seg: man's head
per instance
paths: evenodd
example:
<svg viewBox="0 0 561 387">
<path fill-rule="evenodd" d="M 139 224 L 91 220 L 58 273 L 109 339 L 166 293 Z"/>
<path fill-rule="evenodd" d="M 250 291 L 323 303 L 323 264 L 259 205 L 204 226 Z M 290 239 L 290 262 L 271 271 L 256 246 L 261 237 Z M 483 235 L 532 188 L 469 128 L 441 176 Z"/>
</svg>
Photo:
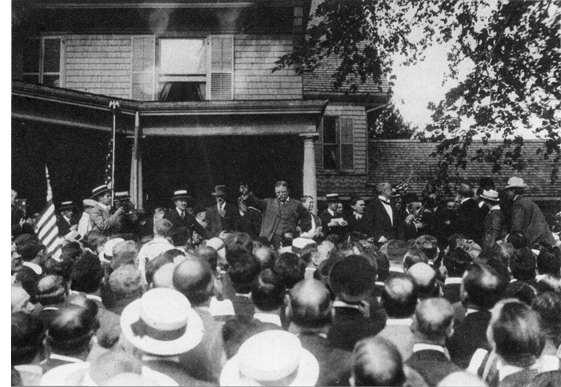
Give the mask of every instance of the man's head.
<svg viewBox="0 0 561 387">
<path fill-rule="evenodd" d="M 216 203 L 221 207 L 224 203 L 225 205 L 226 198 L 226 194 L 227 194 L 225 185 L 216 185 L 215 188 L 215 192 L 211 193 L 211 194 L 215 199 Z"/>
<path fill-rule="evenodd" d="M 350 199 L 350 204 L 354 212 L 363 215 L 366 207 L 365 200 L 362 198 L 358 197 L 354 197 Z"/>
<path fill-rule="evenodd" d="M 173 286 L 181 293 L 186 296 L 193 306 L 199 306 L 204 304 L 209 301 L 213 294 L 214 284 L 214 278 L 209 263 L 196 259 L 194 260 L 187 260 L 176 267 L 173 276 Z"/>
<path fill-rule="evenodd" d="M 182 211 L 186 211 L 188 203 L 188 198 L 186 190 L 184 195 L 182 191 L 176 191 L 176 193 L 173 200 L 175 206 L 177 210 Z"/>
<path fill-rule="evenodd" d="M 384 182 L 386 183 L 381 183 L 376 186 L 376 191 L 378 196 L 382 196 L 386 198 L 388 200 L 390 200 L 392 193 L 392 188 L 390 183 Z"/>
<path fill-rule="evenodd" d="M 70 275 L 71 283 L 71 289 L 75 291 L 87 293 L 94 293 L 99 290 L 104 274 L 104 272 L 99 259 L 96 255 L 88 251 L 87 250 L 76 263 L 73 268 Z"/>
<path fill-rule="evenodd" d="M 16 237 L 14 242 L 15 244 L 17 253 L 20 255 L 23 261 L 31 261 L 37 257 L 44 247 L 35 235 L 29 234 L 23 234 Z"/>
<path fill-rule="evenodd" d="M 404 271 L 406 271 L 411 267 L 416 264 L 421 262 L 424 263 L 428 263 L 428 259 L 426 255 L 419 249 L 417 247 L 413 247 L 408 250 L 405 255 L 403 259 L 403 265 Z"/>
<path fill-rule="evenodd" d="M 337 212 L 338 207 L 339 195 L 335 193 L 331 193 L 333 194 L 327 194 L 326 197 L 327 203 L 329 210 L 334 211 L 332 212 Z"/>
<path fill-rule="evenodd" d="M 440 294 L 440 287 L 437 282 L 437 273 L 432 267 L 425 263 L 420 263 L 413 265 L 406 273 L 413 278 L 417 288 L 418 292 L 418 298 L 423 299 L 433 297 L 438 297 Z"/>
<path fill-rule="evenodd" d="M 430 298 L 422 300 L 417 304 L 413 318 L 412 330 L 417 338 L 422 342 L 444 345 L 446 339 L 453 334 L 453 321 L 454 311 L 451 304 L 445 298 Z"/>
<path fill-rule="evenodd" d="M 217 252 L 214 248 L 206 246 L 199 246 L 195 252 L 195 255 L 199 258 L 207 262 L 210 266 L 213 271 L 216 271 L 219 259 L 219 256 Z"/>
<path fill-rule="evenodd" d="M 75 305 L 66 305 L 58 310 L 56 316 L 49 325 L 47 331 L 47 344 L 52 352 L 64 355 L 79 354 L 90 350 L 89 349 L 91 339 L 99 327 L 99 323 L 93 309 L 85 308 Z"/>
<path fill-rule="evenodd" d="M 266 269 L 260 273 L 256 280 L 252 285 L 251 290 L 251 298 L 256 308 L 265 312 L 270 312 L 279 309 L 284 304 L 285 288 L 284 284 L 281 280 L 271 269 Z"/>
<path fill-rule="evenodd" d="M 250 191 L 248 182 L 243 181 L 241 183 L 240 181 L 239 190 L 240 194 L 246 196 L 244 195 L 248 195 Z"/>
<path fill-rule="evenodd" d="M 155 288 L 169 288 L 174 289 L 173 282 L 173 277 L 176 265 L 172 263 L 169 263 L 164 265 L 157 269 L 153 276 L 152 287 Z"/>
<path fill-rule="evenodd" d="M 507 198 L 511 199 L 511 200 L 515 198 L 517 195 L 521 195 L 525 193 L 525 189 L 528 186 L 524 183 L 523 179 L 516 177 L 511 177 L 508 181 L 506 187 L 505 185 L 504 191 L 506 194 Z"/>
<path fill-rule="evenodd" d="M 536 274 L 536 260 L 531 250 L 526 248 L 515 250 L 515 251 L 510 261 L 510 268 L 513 278 L 523 281 L 529 281 L 534 279 Z"/>
<path fill-rule="evenodd" d="M 390 263 L 391 269 L 398 271 L 402 270 L 404 257 L 407 252 L 409 248 L 406 242 L 402 240 L 392 239 L 382 246 L 379 251 L 383 255 L 387 257 Z"/>
<path fill-rule="evenodd" d="M 541 250 L 537 258 L 537 269 L 540 274 L 547 274 L 552 276 L 556 278 L 560 278 L 561 260 L 561 250 L 557 247 L 549 247 Z"/>
<path fill-rule="evenodd" d="M 288 197 L 289 193 L 288 184 L 286 181 L 278 181 L 275 185 L 275 192 L 276 198 L 280 201 L 285 201 Z"/>
<path fill-rule="evenodd" d="M 36 298 L 43 306 L 54 305 L 62 303 L 66 299 L 68 292 L 67 285 L 62 276 L 56 275 L 48 275 L 39 280 L 37 284 Z"/>
<path fill-rule="evenodd" d="M 20 311 L 11 314 L 11 362 L 13 366 L 27 364 L 31 364 L 43 348 L 42 342 L 44 337 L 44 327 L 42 322 L 37 316 Z"/>
<path fill-rule="evenodd" d="M 116 244 L 113 248 L 113 257 L 111 263 L 111 267 L 114 269 L 124 265 L 138 265 L 138 255 L 139 249 L 138 244 L 131 240 L 127 240 Z"/>
<path fill-rule="evenodd" d="M 437 258 L 439 253 L 438 242 L 436 238 L 430 235 L 422 235 L 416 239 L 415 244 L 418 249 L 428 257 L 429 261 L 433 261 Z"/>
<path fill-rule="evenodd" d="M 296 284 L 289 292 L 289 308 L 288 313 L 290 321 L 299 326 L 310 328 L 319 328 L 329 325 L 332 305 L 329 289 L 321 282 L 316 280 L 303 280 Z"/>
<path fill-rule="evenodd" d="M 153 283 L 153 277 L 156 271 L 161 267 L 167 264 L 174 264 L 174 259 L 168 255 L 162 253 L 146 263 L 145 268 L 146 283 L 149 285 Z"/>
<path fill-rule="evenodd" d="M 474 195 L 473 188 L 469 185 L 464 183 L 459 186 L 457 193 L 458 200 L 462 200 L 468 198 L 472 198 Z"/>
<path fill-rule="evenodd" d="M 239 232 L 235 232 L 228 235 L 224 241 L 224 245 L 226 253 L 226 259 L 230 265 L 236 261 L 242 256 L 247 254 L 251 254 L 253 249 L 253 242 L 250 236 L 246 233 Z"/>
<path fill-rule="evenodd" d="M 472 259 L 470 255 L 464 250 L 460 248 L 454 248 L 456 249 L 451 249 L 444 255 L 443 259 L 443 263 L 446 268 L 448 272 L 448 277 L 462 277 L 465 271 L 469 269 L 472 263 Z"/>
<path fill-rule="evenodd" d="M 303 196 L 301 199 L 301 201 L 305 209 L 310 212 L 313 210 L 314 203 L 314 199 L 310 196 Z"/>
<path fill-rule="evenodd" d="M 11 284 L 11 313 L 22 311 L 26 313 L 30 313 L 34 310 L 34 306 L 31 302 L 31 298 L 25 289 L 17 284 Z"/>
<path fill-rule="evenodd" d="M 112 292 L 116 299 L 135 299 L 141 297 L 143 288 L 142 289 L 143 282 L 141 277 L 142 275 L 140 271 L 133 265 L 124 265 L 113 271 L 109 277 L 109 285 Z"/>
<path fill-rule="evenodd" d="M 14 205 L 15 205 L 15 200 L 16 200 L 18 195 L 17 191 L 12 189 L 11 192 L 11 204 Z"/>
<path fill-rule="evenodd" d="M 304 279 L 306 265 L 304 261 L 294 253 L 287 252 L 280 254 L 275 263 L 275 270 L 285 285 L 288 290 L 298 282 Z"/>
<path fill-rule="evenodd" d="M 417 291 L 416 286 L 412 278 L 405 274 L 398 273 L 388 278 L 385 283 L 382 291 L 381 298 L 382 305 L 390 318 L 408 318 L 414 313 L 417 302 Z"/>
<path fill-rule="evenodd" d="M 153 213 L 153 222 L 155 225 L 157 221 L 164 218 L 165 214 L 165 210 L 162 208 L 159 207 L 155 209 Z"/>
<path fill-rule="evenodd" d="M 275 260 L 276 258 L 273 249 L 265 246 L 261 246 L 253 249 L 253 256 L 258 259 L 261 264 L 262 270 L 269 268 L 274 268 Z"/>
<path fill-rule="evenodd" d="M 377 337 L 369 337 L 358 342 L 355 346 L 352 356 L 352 368 L 351 385 L 358 386 L 402 386 L 406 379 L 403 369 L 403 364 L 401 356 L 393 343 L 386 339 Z"/>
<path fill-rule="evenodd" d="M 485 264 L 475 264 L 463 275 L 460 293 L 463 304 L 468 303 L 473 305 L 482 309 L 491 309 L 502 296 L 503 285 L 500 280 L 499 275 L 495 269 Z"/>
<path fill-rule="evenodd" d="M 106 206 L 110 206 L 111 204 L 112 196 L 111 194 L 112 190 L 106 185 L 102 185 L 92 190 L 92 194 L 91 199 L 97 200 L 100 203 Z"/>
<path fill-rule="evenodd" d="M 72 202 L 63 202 L 61 205 L 60 209 L 59 209 L 61 214 L 65 217 L 70 219 L 74 214 L 74 210 L 75 210 L 72 204 Z"/>
<path fill-rule="evenodd" d="M 107 192 L 106 192 L 97 196 L 97 201 L 102 204 L 106 206 L 109 206 L 111 203 L 111 192 L 109 191 Z"/>
<path fill-rule="evenodd" d="M 171 230 L 173 226 L 173 225 L 169 220 L 162 218 L 163 219 L 156 220 L 154 224 L 154 234 L 161 237 L 166 238 L 171 235 Z"/>
<path fill-rule="evenodd" d="M 257 279 L 261 271 L 261 264 L 255 257 L 250 254 L 245 254 L 232 264 L 228 270 L 228 274 L 231 280 L 233 288 L 237 293 L 246 294 L 250 292 L 252 283 Z"/>
</svg>

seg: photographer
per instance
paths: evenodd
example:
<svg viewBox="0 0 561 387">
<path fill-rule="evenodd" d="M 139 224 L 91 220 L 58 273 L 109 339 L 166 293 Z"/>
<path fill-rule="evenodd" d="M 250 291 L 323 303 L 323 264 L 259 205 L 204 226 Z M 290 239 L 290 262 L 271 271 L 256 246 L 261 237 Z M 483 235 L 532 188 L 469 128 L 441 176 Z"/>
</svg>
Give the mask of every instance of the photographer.
<svg viewBox="0 0 561 387">
<path fill-rule="evenodd" d="M 134 204 L 130 200 L 131 198 L 128 191 L 124 191 L 122 192 L 116 192 L 114 196 L 113 210 L 118 210 L 116 209 L 122 208 L 124 212 L 121 218 L 121 233 L 131 233 L 138 234 L 140 225 L 140 213 L 135 208 Z"/>
</svg>

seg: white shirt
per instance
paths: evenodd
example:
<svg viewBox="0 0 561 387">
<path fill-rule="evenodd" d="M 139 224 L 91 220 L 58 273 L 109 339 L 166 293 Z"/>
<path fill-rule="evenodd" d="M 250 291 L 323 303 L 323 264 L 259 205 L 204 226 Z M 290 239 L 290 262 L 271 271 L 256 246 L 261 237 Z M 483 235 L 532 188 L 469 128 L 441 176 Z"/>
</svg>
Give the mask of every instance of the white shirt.
<svg viewBox="0 0 561 387">
<path fill-rule="evenodd" d="M 276 314 L 266 313 L 254 313 L 254 318 L 263 322 L 270 323 L 274 324 L 280 327 L 282 326 L 281 323 L 280 316 Z"/>
<path fill-rule="evenodd" d="M 356 212 L 354 212 L 355 219 L 360 220 L 362 218 L 363 214 L 359 214 Z"/>
<path fill-rule="evenodd" d="M 390 201 L 383 196 L 378 196 L 378 197 L 386 210 L 390 218 L 392 226 L 393 226 L 393 210 L 391 206 L 392 205 L 387 204 L 386 202 Z"/>
<path fill-rule="evenodd" d="M 180 217 L 184 217 L 186 215 L 186 211 L 180 209 L 176 207 L 176 211 L 177 211 Z"/>
</svg>

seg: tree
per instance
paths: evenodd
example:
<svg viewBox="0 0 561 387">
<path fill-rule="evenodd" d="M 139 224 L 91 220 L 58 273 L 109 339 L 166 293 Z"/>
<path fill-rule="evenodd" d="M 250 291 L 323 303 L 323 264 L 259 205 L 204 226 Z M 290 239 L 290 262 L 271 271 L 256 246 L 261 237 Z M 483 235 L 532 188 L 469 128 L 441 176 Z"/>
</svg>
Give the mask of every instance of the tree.
<svg viewBox="0 0 561 387">
<path fill-rule="evenodd" d="M 368 130 L 369 138 L 382 139 L 410 139 L 413 135 L 415 131 L 408 122 L 405 122 L 402 115 L 393 103 L 391 103 L 378 110 L 368 113 Z"/>
<path fill-rule="evenodd" d="M 559 162 L 561 158 L 561 28 L 561 11 L 558 4 L 552 1 L 492 0 L 345 0 L 323 0 L 316 9 L 306 35 L 294 51 L 278 59 L 276 69 L 292 66 L 299 74 L 316 69 L 326 57 L 337 56 L 341 63 L 333 76 L 335 88 L 348 88 L 349 92 L 356 91 L 358 83 L 371 79 L 379 83 L 385 74 L 391 74 L 395 54 L 405 55 L 407 64 L 412 64 L 422 58 L 423 50 L 430 45 L 450 42 L 454 45 L 449 55 L 449 77 L 457 78 L 458 63 L 468 59 L 474 63 L 473 70 L 438 104 L 431 107 L 434 111 L 432 124 L 427 126 L 423 141 L 439 142 L 433 155 L 441 155 L 441 169 L 454 165 L 465 168 L 467 161 L 492 162 L 496 172 L 506 165 L 520 171 L 525 165 L 520 153 L 524 142 L 517 130 L 530 130 L 545 137 L 545 148 L 540 150 L 544 159 L 551 162 L 551 181 L 557 179 Z M 479 135 L 485 143 L 494 131 L 503 135 L 504 143 L 492 150 L 478 150 L 475 158 L 467 160 L 467 150 Z"/>
</svg>

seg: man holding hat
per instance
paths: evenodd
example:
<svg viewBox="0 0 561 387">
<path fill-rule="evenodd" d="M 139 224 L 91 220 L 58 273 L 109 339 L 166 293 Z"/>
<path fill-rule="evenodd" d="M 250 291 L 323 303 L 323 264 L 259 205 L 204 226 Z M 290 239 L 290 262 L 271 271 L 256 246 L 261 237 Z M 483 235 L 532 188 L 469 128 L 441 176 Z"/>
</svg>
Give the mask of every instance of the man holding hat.
<svg viewBox="0 0 561 387">
<path fill-rule="evenodd" d="M 211 193 L 217 204 L 207 209 L 207 217 L 209 224 L 211 237 L 219 237 L 223 231 L 233 232 L 234 228 L 234 212 L 237 210 L 231 205 L 225 202 L 227 194 L 225 185 L 215 185 L 215 192 Z"/>
<path fill-rule="evenodd" d="M 397 211 L 390 201 L 392 194 L 392 188 L 390 183 L 385 182 L 377 185 L 376 189 L 378 197 L 372 200 L 367 207 L 364 214 L 365 222 L 368 226 L 369 232 L 368 236 L 372 238 L 373 242 L 379 246 L 387 242 L 392 239 L 396 239 L 397 233 Z"/>
<path fill-rule="evenodd" d="M 73 231 L 77 231 L 79 219 L 75 215 L 75 204 L 71 201 L 63 201 L 59 207 L 60 216 L 57 219 L 57 225 L 60 237 L 66 237 Z"/>
<path fill-rule="evenodd" d="M 484 236 L 482 242 L 482 247 L 485 249 L 494 246 L 497 241 L 503 239 L 506 235 L 505 218 L 499 204 L 499 193 L 491 188 L 490 190 L 485 190 L 479 196 L 483 201 L 484 204 L 489 210 L 485 218 L 484 227 Z"/>
<path fill-rule="evenodd" d="M 186 190 L 175 190 L 172 199 L 176 208 L 168 210 L 164 217 L 172 223 L 171 235 L 173 235 L 175 245 L 184 245 L 191 236 L 191 228 L 195 222 L 195 218 L 190 214 L 187 211 L 188 200 L 191 199 Z"/>
<path fill-rule="evenodd" d="M 92 230 L 97 230 L 107 235 L 115 234 L 121 230 L 122 215 L 125 210 L 121 207 L 116 210 L 111 216 L 109 212 L 111 204 L 111 189 L 106 185 L 102 185 L 92 190 L 92 194 L 91 199 L 96 200 L 96 205 L 90 210 L 90 223 L 92 227 Z"/>
<path fill-rule="evenodd" d="M 530 247 L 536 243 L 542 243 L 554 245 L 555 241 L 542 213 L 538 206 L 531 200 L 523 195 L 527 186 L 521 178 L 515 177 L 511 177 L 508 182 L 505 188 L 507 196 L 513 203 L 511 225 L 510 233 L 520 233 L 526 236 Z"/>
<path fill-rule="evenodd" d="M 331 193 L 326 195 L 326 199 L 328 203 L 328 208 L 322 212 L 319 216 L 323 226 L 324 235 L 335 234 L 341 238 L 344 234 L 347 228 L 348 222 L 344 220 L 342 215 L 337 211 L 339 203 L 339 195 L 335 193 Z"/>
</svg>

